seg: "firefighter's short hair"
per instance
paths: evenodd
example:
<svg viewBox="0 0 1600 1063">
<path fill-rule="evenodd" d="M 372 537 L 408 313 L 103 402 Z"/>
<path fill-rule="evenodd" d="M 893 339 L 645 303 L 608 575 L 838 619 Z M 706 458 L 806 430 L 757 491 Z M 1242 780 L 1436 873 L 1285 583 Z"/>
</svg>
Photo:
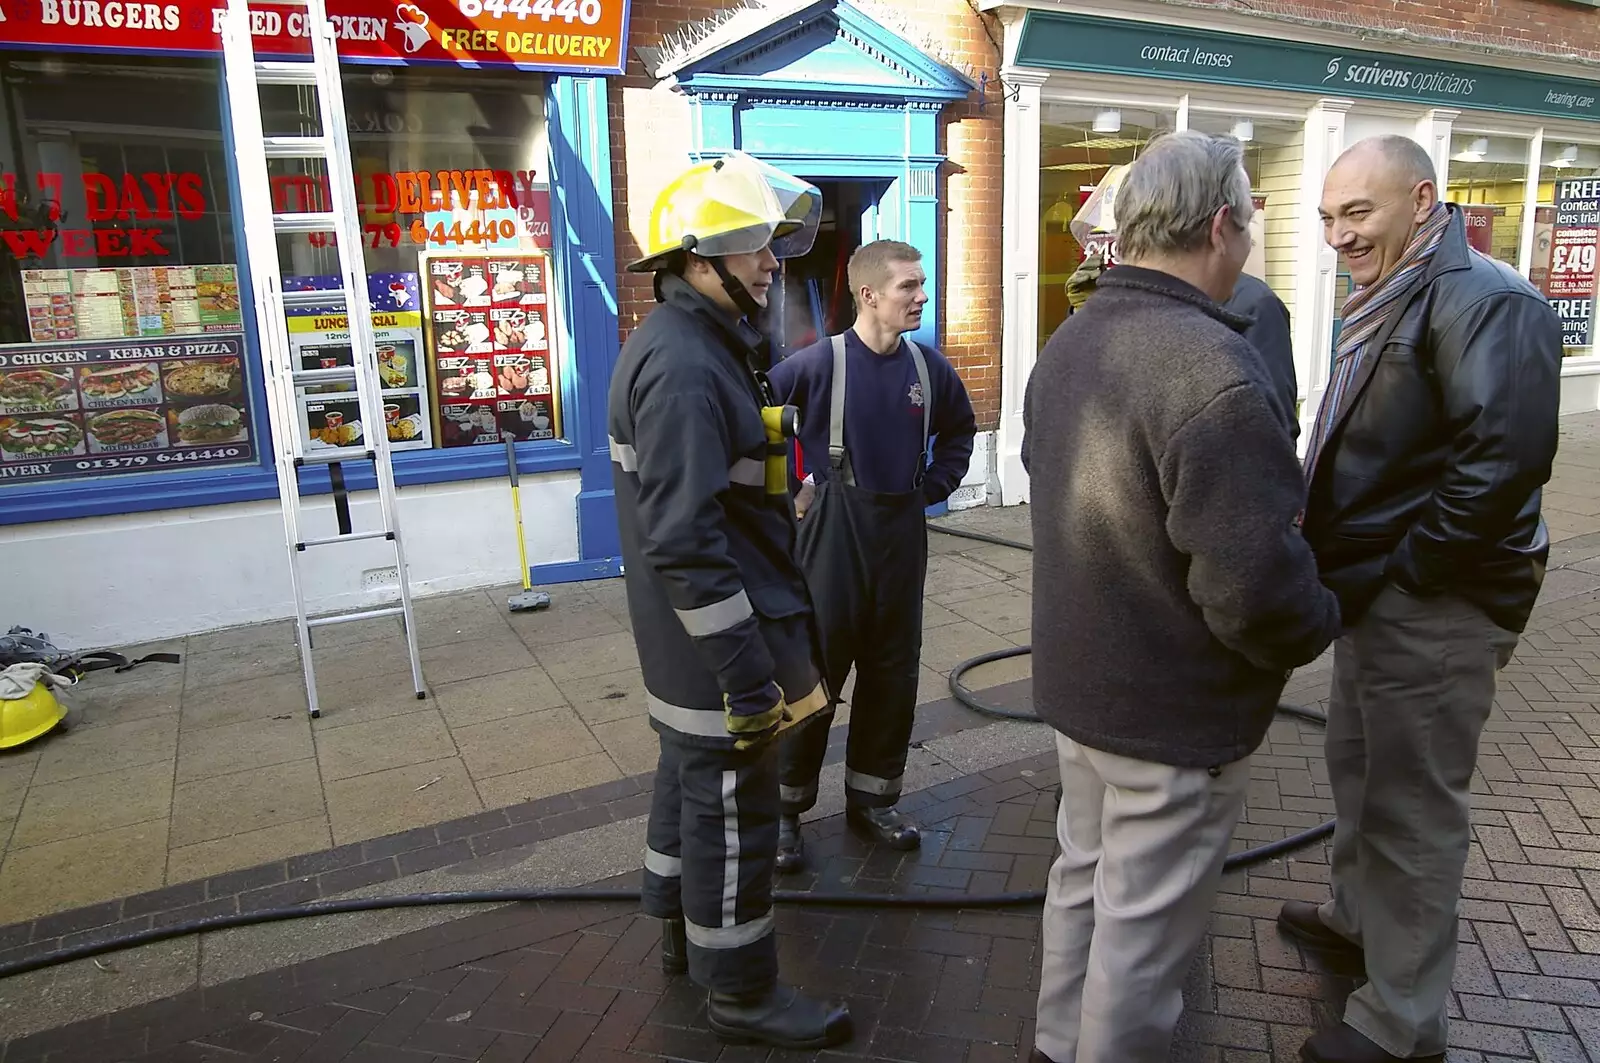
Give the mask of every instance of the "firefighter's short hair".
<svg viewBox="0 0 1600 1063">
<path fill-rule="evenodd" d="M 847 275 L 853 297 L 858 300 L 861 288 L 868 287 L 880 291 L 887 282 L 893 264 L 900 262 L 919 262 L 923 257 L 922 252 L 910 244 L 898 240 L 880 239 L 862 245 L 850 257 L 847 268 Z"/>
</svg>

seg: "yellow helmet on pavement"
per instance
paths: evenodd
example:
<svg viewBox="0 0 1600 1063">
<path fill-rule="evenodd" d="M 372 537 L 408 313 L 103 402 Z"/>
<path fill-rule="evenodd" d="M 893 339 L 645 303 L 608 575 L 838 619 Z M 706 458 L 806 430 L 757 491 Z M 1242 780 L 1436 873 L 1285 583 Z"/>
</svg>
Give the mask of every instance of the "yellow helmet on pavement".
<svg viewBox="0 0 1600 1063">
<path fill-rule="evenodd" d="M 714 160 L 693 164 L 667 185 L 654 202 L 644 240 L 643 256 L 628 266 L 631 272 L 653 272 L 666 268 L 675 254 L 690 251 L 707 258 L 753 253 L 769 247 L 778 260 L 805 255 L 815 242 L 823 201 L 818 188 L 743 152 L 735 151 Z"/>
<path fill-rule="evenodd" d="M 38 681 L 27 694 L 15 699 L 0 698 L 0 750 L 16 747 L 41 737 L 65 721 L 67 711 L 54 695 L 47 683 Z"/>
</svg>

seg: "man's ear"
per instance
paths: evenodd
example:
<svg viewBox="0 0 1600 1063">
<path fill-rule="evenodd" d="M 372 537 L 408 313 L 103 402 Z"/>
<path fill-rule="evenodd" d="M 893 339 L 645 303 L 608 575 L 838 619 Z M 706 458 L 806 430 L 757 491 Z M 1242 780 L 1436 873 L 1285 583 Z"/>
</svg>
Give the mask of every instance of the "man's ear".
<svg viewBox="0 0 1600 1063">
<path fill-rule="evenodd" d="M 1226 248 L 1228 235 L 1230 228 L 1234 228 L 1231 209 L 1228 205 L 1223 205 L 1214 213 L 1211 224 L 1210 235 L 1211 244 L 1214 249 L 1222 250 Z"/>
<path fill-rule="evenodd" d="M 1430 214 L 1439 201 L 1437 186 L 1432 180 L 1424 180 L 1413 187 L 1412 195 L 1416 214 L 1416 220 L 1419 224 Z"/>
</svg>

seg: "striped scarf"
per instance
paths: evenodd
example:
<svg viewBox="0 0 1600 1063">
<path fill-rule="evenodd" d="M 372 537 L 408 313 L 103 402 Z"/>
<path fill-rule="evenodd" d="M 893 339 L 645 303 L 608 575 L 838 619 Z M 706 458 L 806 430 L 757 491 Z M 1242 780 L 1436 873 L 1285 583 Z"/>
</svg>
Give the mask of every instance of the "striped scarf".
<svg viewBox="0 0 1600 1063">
<path fill-rule="evenodd" d="M 1343 310 L 1343 321 L 1330 381 L 1320 406 L 1309 444 L 1305 465 L 1307 482 L 1311 481 L 1317 460 L 1331 432 L 1346 392 L 1363 360 L 1369 341 L 1385 322 L 1389 312 L 1406 293 L 1414 281 L 1426 270 L 1448 227 L 1451 215 L 1443 204 L 1439 204 L 1414 235 L 1394 269 L 1376 283 L 1360 289 L 1348 297 Z"/>
</svg>

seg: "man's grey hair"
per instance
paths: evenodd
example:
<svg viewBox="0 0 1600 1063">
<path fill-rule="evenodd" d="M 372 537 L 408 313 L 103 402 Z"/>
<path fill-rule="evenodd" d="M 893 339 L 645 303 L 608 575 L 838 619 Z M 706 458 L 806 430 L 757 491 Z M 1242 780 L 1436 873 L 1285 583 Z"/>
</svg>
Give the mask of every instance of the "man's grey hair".
<svg viewBox="0 0 1600 1063">
<path fill-rule="evenodd" d="M 1126 173 L 1115 201 L 1118 257 L 1124 260 L 1194 251 L 1208 242 L 1212 220 L 1220 207 L 1230 206 L 1233 222 L 1242 229 L 1247 225 L 1252 212 L 1251 190 L 1243 166 L 1243 145 L 1234 138 L 1189 130 L 1166 134 L 1154 139 Z"/>
</svg>

